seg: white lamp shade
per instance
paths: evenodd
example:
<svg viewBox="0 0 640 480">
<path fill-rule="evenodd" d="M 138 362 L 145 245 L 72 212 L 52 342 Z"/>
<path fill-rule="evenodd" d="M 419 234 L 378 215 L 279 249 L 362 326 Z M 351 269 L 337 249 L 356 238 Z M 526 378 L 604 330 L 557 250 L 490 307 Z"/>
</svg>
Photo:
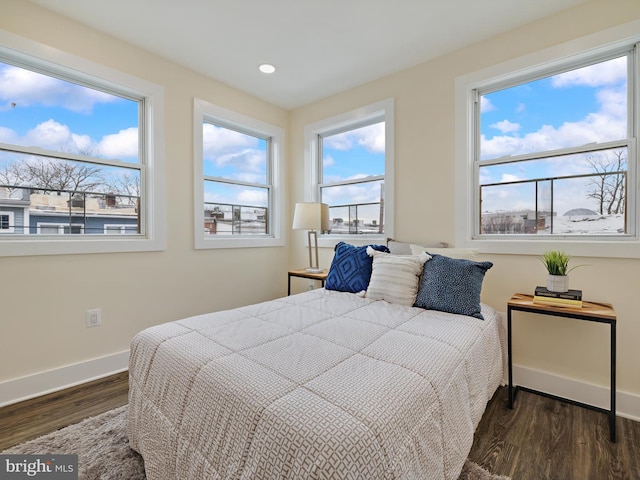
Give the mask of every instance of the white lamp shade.
<svg viewBox="0 0 640 480">
<path fill-rule="evenodd" d="M 329 205 L 322 203 L 302 202 L 296 204 L 294 212 L 293 225 L 292 229 L 302 229 L 320 231 L 325 231 L 329 230 Z"/>
</svg>

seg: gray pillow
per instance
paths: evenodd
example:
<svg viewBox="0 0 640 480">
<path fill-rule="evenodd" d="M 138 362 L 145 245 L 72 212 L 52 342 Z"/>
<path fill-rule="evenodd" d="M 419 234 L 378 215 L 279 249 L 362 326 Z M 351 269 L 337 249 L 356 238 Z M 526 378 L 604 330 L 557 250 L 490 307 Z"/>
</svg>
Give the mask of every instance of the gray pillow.
<svg viewBox="0 0 640 480">
<path fill-rule="evenodd" d="M 403 242 L 397 241 L 391 238 L 387 238 L 387 246 L 391 254 L 400 255 L 417 255 L 422 252 L 412 253 L 412 249 L 411 247 L 413 242 Z M 430 242 L 424 245 L 423 245 L 425 250 L 428 250 L 428 248 L 447 248 L 449 245 L 445 242 Z"/>
<path fill-rule="evenodd" d="M 483 281 L 486 271 L 494 265 L 490 261 L 478 262 L 466 259 L 456 259 L 436 254 L 424 264 L 423 272 L 414 306 L 422 308 L 436 310 L 451 313 L 471 316 L 484 320 L 481 313 L 480 296 Z"/>
</svg>

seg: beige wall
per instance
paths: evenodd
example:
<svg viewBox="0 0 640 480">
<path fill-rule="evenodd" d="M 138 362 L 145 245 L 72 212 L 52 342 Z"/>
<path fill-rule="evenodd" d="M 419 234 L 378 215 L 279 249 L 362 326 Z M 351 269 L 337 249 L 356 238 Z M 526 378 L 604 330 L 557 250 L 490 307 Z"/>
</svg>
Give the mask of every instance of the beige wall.
<svg viewBox="0 0 640 480">
<path fill-rule="evenodd" d="M 292 149 L 291 199 L 303 199 L 304 152 L 303 133 L 305 125 L 389 97 L 395 98 L 395 238 L 405 241 L 445 241 L 453 243 L 455 239 L 454 204 L 457 193 L 454 187 L 454 85 L 456 77 L 640 18 L 640 1 L 603 0 L 592 2 L 477 44 L 460 51 L 296 110 L 292 115 L 290 136 Z M 532 317 L 516 313 L 514 335 L 514 360 L 519 365 L 593 384 L 608 386 L 609 331 L 607 326 L 556 318 Z M 591 300 L 613 302 L 618 314 L 618 389 L 640 395 L 640 353 L 639 281 L 640 259 L 575 258 L 575 263 L 589 263 L 589 267 L 576 269 L 571 276 L 572 286 L 583 290 Z M 483 290 L 483 300 L 501 311 L 505 311 L 508 298 L 515 292 L 531 292 L 536 285 L 545 283 L 546 272 L 535 256 L 517 255 L 484 255 L 495 264 L 487 275 Z M 306 251 L 299 247 L 304 240 L 295 232 L 292 243 L 292 263 L 304 266 Z M 321 264 L 330 265 L 332 250 L 323 248 Z"/>
<path fill-rule="evenodd" d="M 289 113 L 257 99 L 21 0 L 0 0 L 0 29 L 22 36 L 158 84 L 165 88 L 165 152 L 167 204 L 167 249 L 163 252 L 21 257 L 0 257 L 0 382 L 126 350 L 133 335 L 145 327 L 195 314 L 248 304 L 281 296 L 286 293 L 287 247 L 250 249 L 194 250 L 193 225 L 192 105 L 194 96 L 283 128 L 288 128 Z M 84 325 L 85 309 L 102 307 L 103 326 L 87 329 Z"/>
<path fill-rule="evenodd" d="M 635 0 L 597 0 L 438 59 L 291 112 L 288 112 L 20 0 L 0 0 L 0 28 L 162 85 L 165 89 L 166 179 L 170 200 L 167 207 L 168 247 L 164 252 L 120 254 L 20 257 L 0 257 L 0 302 L 2 306 L 0 362 L 0 382 L 126 350 L 133 334 L 148 326 L 194 314 L 256 302 L 286 294 L 286 268 L 307 265 L 303 232 L 290 232 L 293 247 L 197 251 L 193 250 L 192 100 L 194 96 L 287 129 L 287 205 L 303 199 L 304 163 L 303 126 L 388 97 L 395 98 L 395 193 L 395 237 L 401 240 L 454 242 L 454 82 L 456 77 L 640 17 L 640 3 Z M 519 317 L 515 341 L 516 363 L 603 386 L 607 384 L 608 332 L 600 325 L 577 325 L 568 320 Z M 639 354 L 640 326 L 637 311 L 640 260 L 592 258 L 575 260 L 592 266 L 574 271 L 571 285 L 582 288 L 594 300 L 613 302 L 619 315 L 618 388 L 640 396 Z M 496 264 L 487 276 L 482 299 L 503 312 L 508 297 L 515 291 L 528 291 L 544 281 L 544 271 L 534 256 L 494 255 L 487 257 Z M 103 327 L 91 329 L 84 328 L 85 309 L 102 307 Z M 329 266 L 332 250 L 323 248 L 321 264 Z M 297 282 L 293 289 L 306 288 L 306 282 Z"/>
</svg>

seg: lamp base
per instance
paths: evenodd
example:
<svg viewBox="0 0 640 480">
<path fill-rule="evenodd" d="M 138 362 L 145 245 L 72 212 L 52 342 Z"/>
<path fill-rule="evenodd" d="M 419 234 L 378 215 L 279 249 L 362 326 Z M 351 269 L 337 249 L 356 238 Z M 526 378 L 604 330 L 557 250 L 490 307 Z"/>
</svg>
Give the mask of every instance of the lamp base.
<svg viewBox="0 0 640 480">
<path fill-rule="evenodd" d="M 311 273 L 323 273 L 325 270 L 326 269 L 318 268 L 306 268 L 305 271 Z"/>
</svg>

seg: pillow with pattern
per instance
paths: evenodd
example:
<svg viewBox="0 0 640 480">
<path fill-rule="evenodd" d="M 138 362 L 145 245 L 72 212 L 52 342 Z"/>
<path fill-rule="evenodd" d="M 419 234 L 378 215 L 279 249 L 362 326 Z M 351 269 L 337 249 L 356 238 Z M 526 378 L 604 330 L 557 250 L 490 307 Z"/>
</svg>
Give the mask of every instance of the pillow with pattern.
<svg viewBox="0 0 640 480">
<path fill-rule="evenodd" d="M 367 246 L 363 246 L 357 247 L 340 241 L 334 248 L 334 255 L 325 284 L 325 289 L 356 293 L 366 290 L 370 280 L 372 269 L 372 263 L 373 259 L 367 254 Z M 368 245 L 378 251 L 389 252 L 388 248 L 383 245 Z"/>
<path fill-rule="evenodd" d="M 451 313 L 471 316 L 483 320 L 480 304 L 480 296 L 485 273 L 494 265 L 489 261 L 479 262 L 466 259 L 456 259 L 440 255 L 434 254 L 431 259 L 425 263 L 416 299 L 414 306 Z"/>
<path fill-rule="evenodd" d="M 423 270 L 423 266 L 431 257 L 423 252 L 417 256 L 407 255 L 396 255 L 377 251 L 369 247 L 366 252 L 373 258 L 371 278 L 366 293 L 366 297 L 376 300 L 384 300 L 390 303 L 408 306 L 412 306 L 415 302 L 420 276 Z"/>
</svg>

